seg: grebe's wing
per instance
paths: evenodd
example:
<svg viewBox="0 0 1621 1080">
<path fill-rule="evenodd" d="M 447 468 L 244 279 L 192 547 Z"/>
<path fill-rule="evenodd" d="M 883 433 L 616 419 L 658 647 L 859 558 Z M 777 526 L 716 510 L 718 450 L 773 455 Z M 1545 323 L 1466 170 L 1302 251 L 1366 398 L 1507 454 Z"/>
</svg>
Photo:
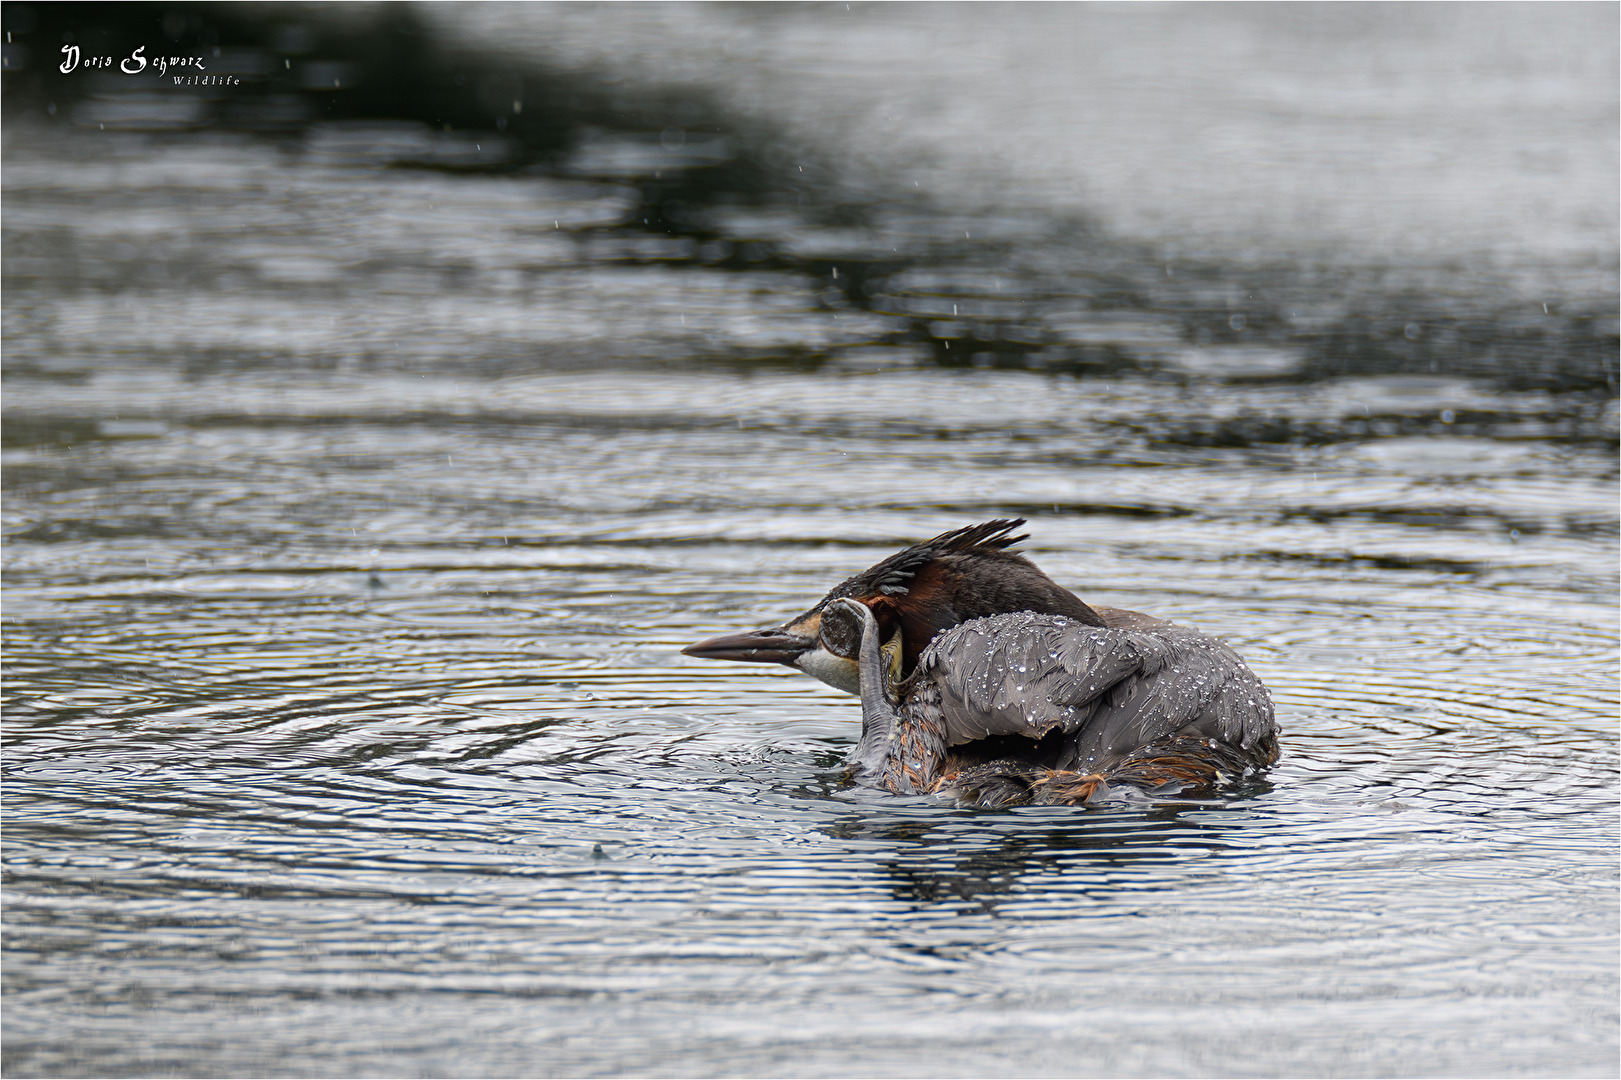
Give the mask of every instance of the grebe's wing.
<svg viewBox="0 0 1621 1080">
<path fill-rule="evenodd" d="M 1072 734 L 1072 756 L 1079 762 L 1098 762 L 1127 753 L 1166 735 L 1181 733 L 1249 747 L 1270 736 L 1273 730 L 1271 701 L 1264 688 L 1232 649 L 1191 629 L 1163 623 L 1153 629 L 1129 630 L 1094 627 L 1059 616 L 1017 613 L 966 622 L 938 636 L 920 659 L 918 676 L 935 684 L 948 746 L 1014 733 L 1038 740 L 1056 727 Z"/>
</svg>

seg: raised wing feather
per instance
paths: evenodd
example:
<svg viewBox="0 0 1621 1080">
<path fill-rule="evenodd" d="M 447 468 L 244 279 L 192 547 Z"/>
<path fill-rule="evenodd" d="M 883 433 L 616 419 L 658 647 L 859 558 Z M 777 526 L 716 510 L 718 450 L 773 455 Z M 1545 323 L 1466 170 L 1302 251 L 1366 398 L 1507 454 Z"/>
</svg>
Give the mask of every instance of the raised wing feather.
<svg viewBox="0 0 1621 1080">
<path fill-rule="evenodd" d="M 1089 706 L 1123 679 L 1142 669 L 1143 658 L 1127 634 L 1091 627 L 1066 618 L 1019 613 L 968 621 L 937 637 L 920 660 L 920 677 L 933 679 L 940 687 L 942 714 L 950 746 L 998 735 L 1015 734 L 1038 738 L 1056 726 L 1074 732 L 1091 716 Z"/>
<path fill-rule="evenodd" d="M 939 636 L 920 659 L 919 676 L 937 684 L 947 745 L 959 745 L 993 736 L 1015 734 L 1037 739 L 1057 727 L 1072 734 L 1066 742 L 1069 767 L 1095 768 L 1163 736 L 1180 732 L 1249 748 L 1272 733 L 1271 697 L 1232 649 L 1193 630 L 1168 624 L 1133 630 L 1092 627 L 1063 617 L 1020 613 L 969 621 Z"/>
</svg>

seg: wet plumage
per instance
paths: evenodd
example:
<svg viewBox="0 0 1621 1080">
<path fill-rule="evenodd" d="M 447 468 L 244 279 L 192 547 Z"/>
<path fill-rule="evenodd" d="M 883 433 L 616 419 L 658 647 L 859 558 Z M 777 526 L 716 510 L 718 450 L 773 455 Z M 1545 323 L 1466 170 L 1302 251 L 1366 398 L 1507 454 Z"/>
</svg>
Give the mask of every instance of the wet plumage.
<svg viewBox="0 0 1621 1080">
<path fill-rule="evenodd" d="M 865 622 L 860 663 L 865 731 L 854 762 L 863 779 L 900 793 L 944 792 L 981 804 L 1092 801 L 1120 784 L 1166 792 L 1215 787 L 1272 763 L 1277 754 L 1271 697 L 1232 648 L 1189 629 L 1165 623 L 1153 630 L 1118 630 L 1078 624 L 1064 616 L 1016 613 L 974 620 L 941 634 L 925 649 L 913 674 L 898 685 L 887 685 L 875 619 L 850 601 L 840 600 L 851 619 Z"/>
<path fill-rule="evenodd" d="M 1165 794 L 1210 789 L 1270 766 L 1278 754 L 1271 696 L 1234 650 L 1218 640 L 1140 613 L 1089 607 L 1008 547 L 1024 538 L 1008 536 L 1022 521 L 1002 520 L 957 530 L 896 554 L 839 585 L 809 611 L 779 628 L 701 642 L 685 650 L 691 655 L 788 663 L 863 697 L 863 735 L 850 760 L 858 778 L 901 794 L 935 792 L 982 805 L 1098 802 L 1123 785 Z"/>
</svg>

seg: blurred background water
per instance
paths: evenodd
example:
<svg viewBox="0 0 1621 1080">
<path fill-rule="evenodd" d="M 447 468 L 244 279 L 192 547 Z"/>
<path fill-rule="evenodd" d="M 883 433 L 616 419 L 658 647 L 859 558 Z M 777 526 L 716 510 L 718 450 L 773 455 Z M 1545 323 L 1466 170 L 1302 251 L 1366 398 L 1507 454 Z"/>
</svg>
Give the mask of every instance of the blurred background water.
<svg viewBox="0 0 1621 1080">
<path fill-rule="evenodd" d="M 1613 1075 L 1617 1061 L 1617 15 L 1614 5 L 888 6 L 4 6 L 4 1071 L 6 1075 Z M 894 548 L 975 519 L 1028 516 L 1033 559 L 1084 597 L 1193 624 L 1233 641 L 1275 693 L 1285 755 L 1265 788 L 1237 802 L 975 812 L 848 787 L 839 765 L 860 724 L 853 700 L 795 673 L 679 657 L 700 636 L 775 623 Z M 237 82 L 196 85 L 116 69 L 140 45 Z"/>
</svg>

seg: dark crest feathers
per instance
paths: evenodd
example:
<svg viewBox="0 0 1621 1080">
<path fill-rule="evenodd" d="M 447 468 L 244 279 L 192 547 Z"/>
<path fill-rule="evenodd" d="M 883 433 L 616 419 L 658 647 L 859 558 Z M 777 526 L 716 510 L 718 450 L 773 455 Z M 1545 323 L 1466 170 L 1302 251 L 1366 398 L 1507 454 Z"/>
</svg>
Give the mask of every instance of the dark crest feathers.
<svg viewBox="0 0 1621 1080">
<path fill-rule="evenodd" d="M 1028 539 L 1028 535 L 1007 536 L 1014 530 L 1026 523 L 1024 518 L 998 519 L 950 531 L 918 545 L 918 549 L 930 549 L 936 553 L 951 552 L 955 553 L 966 552 L 982 547 L 1004 550 Z"/>
<path fill-rule="evenodd" d="M 924 566 L 943 555 L 968 553 L 981 548 L 1004 550 L 1028 537 L 1024 535 L 1010 537 L 1006 535 L 1024 524 L 1024 519 L 998 519 L 950 531 L 891 556 L 847 584 L 853 585 L 860 581 L 884 595 L 903 595 L 909 592 L 908 582 Z"/>
<path fill-rule="evenodd" d="M 980 549 L 1005 550 L 1027 539 L 1027 535 L 1008 535 L 1025 523 L 1025 518 L 997 519 L 949 531 L 888 557 L 866 571 L 847 580 L 830 592 L 822 601 L 845 596 L 870 595 L 873 591 L 886 596 L 906 595 L 909 591 L 909 582 L 923 567 L 944 555 L 969 553 Z"/>
</svg>

